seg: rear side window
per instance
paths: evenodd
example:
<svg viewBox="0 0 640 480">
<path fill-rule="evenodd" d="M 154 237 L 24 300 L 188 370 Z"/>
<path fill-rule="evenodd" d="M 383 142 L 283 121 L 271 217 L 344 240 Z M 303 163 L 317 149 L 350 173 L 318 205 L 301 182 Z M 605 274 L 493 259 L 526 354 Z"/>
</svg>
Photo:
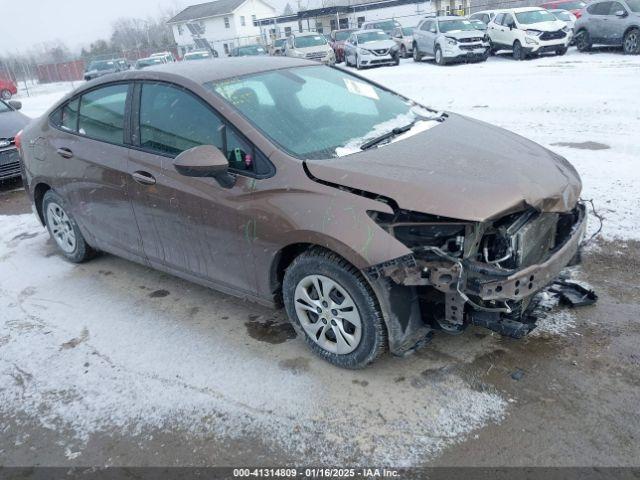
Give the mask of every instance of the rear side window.
<svg viewBox="0 0 640 480">
<path fill-rule="evenodd" d="M 621 3 L 617 2 L 611 2 L 611 5 L 608 14 L 611 15 L 615 15 L 619 12 L 625 12 L 625 8 L 624 7 Z"/>
<path fill-rule="evenodd" d="M 85 94 L 81 97 L 78 127 L 78 132 L 94 139 L 117 144 L 124 144 L 124 123 L 128 84 L 119 84 L 100 88 Z M 69 120 L 73 113 L 69 112 Z"/>
<path fill-rule="evenodd" d="M 497 14 L 494 20 L 494 23 L 498 25 L 501 25 L 504 18 L 504 14 L 502 13 L 498 14 Z"/>
<path fill-rule="evenodd" d="M 161 153 L 175 156 L 186 150 L 199 145 L 213 145 L 219 148 L 223 148 L 221 129 L 222 123 L 218 116 L 192 95 L 180 89 L 163 84 L 143 84 L 140 106 L 140 139 L 141 147 Z"/>
</svg>

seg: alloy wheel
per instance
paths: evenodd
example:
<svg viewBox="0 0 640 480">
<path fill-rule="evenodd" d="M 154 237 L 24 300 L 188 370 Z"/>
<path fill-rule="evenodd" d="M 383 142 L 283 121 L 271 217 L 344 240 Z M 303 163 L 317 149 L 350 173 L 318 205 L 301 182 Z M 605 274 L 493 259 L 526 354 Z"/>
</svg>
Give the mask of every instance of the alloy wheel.
<svg viewBox="0 0 640 480">
<path fill-rule="evenodd" d="M 625 36 L 624 43 L 624 52 L 628 54 L 636 54 L 639 50 L 640 36 L 637 30 L 632 30 Z"/>
<path fill-rule="evenodd" d="M 352 298 L 346 290 L 334 280 L 322 275 L 308 275 L 300 280 L 295 290 L 294 301 L 296 312 L 301 325 L 309 337 L 319 346 L 329 352 L 340 355 L 348 354 L 354 351 L 359 345 L 362 335 L 362 322 L 357 308 Z"/>
<path fill-rule="evenodd" d="M 50 202 L 47 208 L 46 215 L 47 223 L 58 246 L 66 253 L 71 253 L 75 250 L 77 242 L 74 229 L 69 218 L 61 206 L 56 203 Z"/>
</svg>

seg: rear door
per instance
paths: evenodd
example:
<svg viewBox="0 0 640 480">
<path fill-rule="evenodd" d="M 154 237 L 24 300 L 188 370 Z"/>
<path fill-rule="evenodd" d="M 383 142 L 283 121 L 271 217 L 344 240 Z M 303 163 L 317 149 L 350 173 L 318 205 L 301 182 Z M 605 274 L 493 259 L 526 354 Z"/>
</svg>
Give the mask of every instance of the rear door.
<svg viewBox="0 0 640 480">
<path fill-rule="evenodd" d="M 48 137 L 46 159 L 52 161 L 52 175 L 59 183 L 53 187 L 65 198 L 69 200 L 71 210 L 93 246 L 127 257 L 135 256 L 137 260 L 144 259 L 140 242 L 140 237 L 126 189 L 128 177 L 127 167 L 128 157 L 128 118 L 131 83 L 122 82 L 99 87 L 69 101 L 53 114 L 52 121 L 54 127 Z"/>
<path fill-rule="evenodd" d="M 134 98 L 134 141 L 135 147 L 130 154 L 128 187 L 141 234 L 145 254 L 153 266 L 213 283 L 222 290 L 254 292 L 255 286 L 250 237 L 252 233 L 252 217 L 242 209 L 252 192 L 255 153 L 252 145 L 221 118 L 208 104 L 191 92 L 175 85 L 159 82 L 136 83 Z M 173 159 L 181 152 L 198 145 L 213 145 L 227 153 L 231 171 L 237 175 L 236 184 L 230 188 L 222 188 L 214 178 L 197 178 L 180 175 L 173 166 Z"/>
</svg>

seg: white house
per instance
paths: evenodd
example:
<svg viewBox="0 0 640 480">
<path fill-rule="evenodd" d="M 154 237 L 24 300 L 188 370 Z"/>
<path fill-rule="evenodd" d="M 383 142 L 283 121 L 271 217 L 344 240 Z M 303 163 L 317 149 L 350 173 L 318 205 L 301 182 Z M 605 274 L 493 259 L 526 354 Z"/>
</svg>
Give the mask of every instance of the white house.
<svg viewBox="0 0 640 480">
<path fill-rule="evenodd" d="M 218 0 L 187 7 L 167 22 L 172 28 L 174 39 L 182 53 L 196 47 L 187 23 L 197 24 L 202 32 L 202 36 L 216 49 L 221 56 L 228 55 L 233 47 L 261 42 L 261 32 L 257 22 L 261 19 L 275 16 L 276 9 L 263 0 Z"/>
<path fill-rule="evenodd" d="M 300 11 L 296 14 L 265 18 L 258 21 L 262 32 L 263 42 L 269 43 L 276 38 L 288 37 L 292 32 L 315 31 L 326 34 L 335 29 L 356 28 L 368 21 L 391 19 L 397 20 L 401 25 L 408 27 L 414 26 L 425 16 L 429 14 L 469 14 L 470 0 L 335 0 L 323 1 L 324 6 Z"/>
</svg>

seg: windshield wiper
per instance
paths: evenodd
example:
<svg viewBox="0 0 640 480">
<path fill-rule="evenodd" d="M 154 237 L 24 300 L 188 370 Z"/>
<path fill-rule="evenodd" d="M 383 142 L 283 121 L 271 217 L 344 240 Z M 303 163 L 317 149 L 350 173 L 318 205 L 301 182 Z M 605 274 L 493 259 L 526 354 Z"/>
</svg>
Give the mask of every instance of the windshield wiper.
<svg viewBox="0 0 640 480">
<path fill-rule="evenodd" d="M 416 122 L 414 121 L 407 125 L 393 128 L 392 130 L 370 140 L 362 144 L 360 147 L 361 150 L 365 150 L 370 148 L 388 139 L 406 132 L 412 128 Z"/>
</svg>

